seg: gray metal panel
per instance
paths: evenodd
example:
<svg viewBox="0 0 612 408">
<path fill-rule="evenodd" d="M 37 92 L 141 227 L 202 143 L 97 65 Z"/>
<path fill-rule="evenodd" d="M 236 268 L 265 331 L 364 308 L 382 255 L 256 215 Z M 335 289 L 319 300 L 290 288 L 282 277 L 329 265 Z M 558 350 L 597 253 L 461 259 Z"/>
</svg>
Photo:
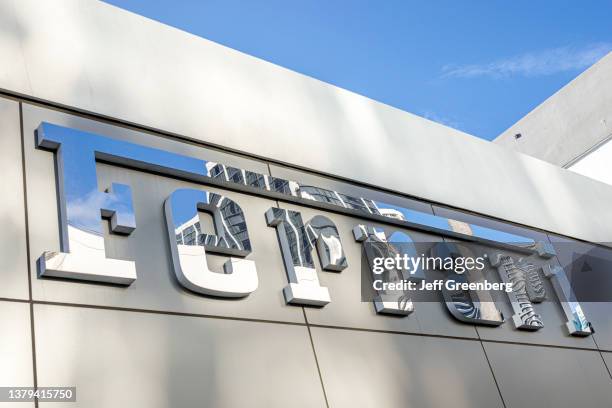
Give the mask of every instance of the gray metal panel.
<svg viewBox="0 0 612 408">
<path fill-rule="evenodd" d="M 18 102 L 0 97 L 0 163 L 2 163 L 2 177 L 0 177 L 0 191 L 2 191 L 2 203 L 0 207 L 0 218 L 2 225 L 0 232 L 0 298 L 29 299 L 28 289 L 25 220 L 24 204 L 21 144 Z"/>
<path fill-rule="evenodd" d="M 373 301 L 361 301 L 362 267 L 362 244 L 355 241 L 352 235 L 352 229 L 359 224 L 380 225 L 355 218 L 281 203 L 280 207 L 302 212 L 304 221 L 320 213 L 328 217 L 337 225 L 348 262 L 348 267 L 340 272 L 321 271 L 319 263 L 315 262 L 321 285 L 329 288 L 331 302 L 322 308 L 306 307 L 305 311 L 309 323 L 315 324 L 344 327 L 426 334 L 478 338 L 474 326 L 461 323 L 451 317 L 444 305 L 441 292 L 439 302 L 427 302 L 415 304 L 415 310 L 409 316 L 391 316 L 376 313 Z M 397 230 L 407 233 L 415 242 L 432 242 L 441 241 L 440 237 L 397 227 Z"/>
<path fill-rule="evenodd" d="M 612 52 L 600 60 L 497 137 L 494 142 L 559 166 L 565 166 L 596 145 L 612 135 L 612 67 Z M 514 138 L 518 132 L 522 135 L 519 139 Z"/>
<path fill-rule="evenodd" d="M 484 342 L 484 346 L 501 393 L 507 408 L 543 407 L 566 408 L 602 408 L 610 406 L 612 399 L 612 388 L 610 384 L 610 378 L 599 352 L 593 351 L 492 343 Z"/>
<path fill-rule="evenodd" d="M 144 126 L 214 143 L 258 155 L 485 214 L 591 241 L 612 242 L 612 214 L 608 209 L 612 196 L 612 187 L 594 181 L 424 119 L 268 63 L 100 2 L 67 0 L 55 2 L 1 0 L 0 13 L 7 22 L 0 44 L 0 57 L 4 63 L 0 72 L 0 88 Z"/>
<path fill-rule="evenodd" d="M 66 407 L 106 408 L 111 407 L 151 408 L 192 407 L 324 407 L 325 403 L 307 328 L 303 326 L 239 321 L 57 306 L 35 305 L 38 384 L 42 386 L 64 384 L 77 386 L 77 403 L 55 404 Z"/>
<path fill-rule="evenodd" d="M 603 358 L 609 373 L 612 378 L 612 372 L 610 371 L 612 368 L 612 352 L 602 352 L 602 356 Z"/>
<path fill-rule="evenodd" d="M 612 318 L 611 320 L 612 307 L 612 303 L 596 302 L 581 302 L 586 315 L 593 326 L 595 331 L 593 338 L 598 348 L 602 350 L 612 351 Z"/>
<path fill-rule="evenodd" d="M 105 238 L 108 257 L 135 260 L 138 278 L 130 287 L 97 284 L 37 277 L 35 266 L 32 271 L 33 298 L 38 300 L 216 315 L 296 322 L 304 322 L 302 309 L 285 306 L 282 291 L 286 280 L 274 230 L 266 226 L 264 212 L 276 202 L 245 195 L 202 186 L 169 178 L 103 164 L 97 164 L 99 187 L 118 181 L 132 187 L 137 229 L 128 237 L 107 234 Z M 192 293 L 180 286 L 173 271 L 163 212 L 163 201 L 177 188 L 206 189 L 213 192 L 221 192 L 241 205 L 245 213 L 254 247 L 248 258 L 256 261 L 259 279 L 259 289 L 244 299 L 220 299 Z M 199 147 L 97 123 L 77 117 L 24 105 L 24 126 L 29 205 L 31 262 L 32 266 L 45 250 L 59 250 L 59 238 L 56 196 L 52 153 L 34 148 L 34 129 L 43 120 L 97 132 L 110 136 L 200 157 L 204 156 L 267 173 L 265 164 L 228 155 Z M 209 266 L 215 271 L 222 271 L 222 265 L 228 258 L 224 256 L 208 255 Z M 201 220 L 208 220 L 207 216 L 202 216 Z"/>
<path fill-rule="evenodd" d="M 3 330 L 0 339 L 0 386 L 5 387 L 29 387 L 33 386 L 32 343 L 31 337 L 30 316 L 29 304 L 23 303 L 0 301 L 0 326 Z M 30 403 L 22 402 L 18 403 L 0 402 L 0 407 L 13 408 L 17 405 L 20 407 L 34 407 L 34 402 Z"/>
<path fill-rule="evenodd" d="M 444 407 L 467 408 L 494 408 L 503 406 L 479 341 L 448 339 L 406 335 L 321 328 L 311 328 L 316 352 L 327 396 L 331 407 L 374 407 L 431 408 Z"/>
</svg>

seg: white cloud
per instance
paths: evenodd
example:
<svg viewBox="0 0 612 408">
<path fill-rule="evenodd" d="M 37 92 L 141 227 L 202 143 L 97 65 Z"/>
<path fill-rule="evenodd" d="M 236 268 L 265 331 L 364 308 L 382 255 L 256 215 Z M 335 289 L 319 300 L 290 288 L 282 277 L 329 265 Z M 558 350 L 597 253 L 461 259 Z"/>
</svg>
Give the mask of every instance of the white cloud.
<svg viewBox="0 0 612 408">
<path fill-rule="evenodd" d="M 580 47 L 568 46 L 521 54 L 513 57 L 500 59 L 489 63 L 481 64 L 455 65 L 448 65 L 442 68 L 442 77 L 465 78 L 481 77 L 502 78 L 514 76 L 522 76 L 529 77 L 550 75 L 561 72 L 582 70 L 592 65 L 612 50 L 612 43 L 595 43 Z"/>
<path fill-rule="evenodd" d="M 101 219 L 100 210 L 106 202 L 106 195 L 96 190 L 92 190 L 83 196 L 67 202 L 67 210 L 70 219 L 69 222 L 75 227 L 87 230 L 99 230 Z"/>
<path fill-rule="evenodd" d="M 95 189 L 90 191 L 82 196 L 67 202 L 67 211 L 69 215 L 69 223 L 74 227 L 91 232 L 98 231 L 101 227 L 101 208 L 114 209 L 122 219 L 128 219 L 133 216 L 133 213 L 123 199 L 115 194 L 103 193 Z"/>
<path fill-rule="evenodd" d="M 453 128 L 457 129 L 461 129 L 463 125 L 460 121 L 454 119 L 449 117 L 440 115 L 432 111 L 426 111 L 420 113 L 421 116 L 427 119 L 444 125 Z"/>
</svg>

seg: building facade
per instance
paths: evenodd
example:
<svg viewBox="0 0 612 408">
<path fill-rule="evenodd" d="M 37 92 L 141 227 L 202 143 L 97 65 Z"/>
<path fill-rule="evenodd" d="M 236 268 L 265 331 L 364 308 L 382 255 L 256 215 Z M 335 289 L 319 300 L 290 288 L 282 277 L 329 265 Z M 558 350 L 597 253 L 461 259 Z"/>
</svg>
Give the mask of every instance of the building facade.
<svg viewBox="0 0 612 408">
<path fill-rule="evenodd" d="M 78 407 L 483 407 L 608 407 L 612 405 L 612 307 L 604 295 L 612 288 L 605 260 L 612 257 L 612 186 L 462 133 L 99 2 L 70 0 L 47 2 L 1 0 L 0 5 L 0 155 L 3 170 L 0 245 L 0 386 L 76 387 L 76 402 L 54 402 L 55 406 Z M 477 300 L 474 294 L 439 292 L 439 299 L 401 303 L 362 299 L 364 242 L 394 242 L 404 241 L 417 251 L 433 243 L 469 242 L 472 252 L 501 260 L 484 271 L 492 281 L 502 281 L 513 273 L 528 274 L 540 282 L 546 301 L 532 293 L 522 302 L 531 309 L 527 315 L 517 300 L 499 293 Z M 570 298 L 561 278 L 573 276 L 577 255 L 590 255 L 589 274 L 605 294 L 578 302 Z M 19 406 L 44 405 L 48 402 L 22 402 Z"/>
<path fill-rule="evenodd" d="M 608 184 L 612 184 L 612 146 L 609 142 L 612 137 L 612 66 L 612 52 L 580 75 L 495 139 L 495 143 L 502 145 Z"/>
</svg>

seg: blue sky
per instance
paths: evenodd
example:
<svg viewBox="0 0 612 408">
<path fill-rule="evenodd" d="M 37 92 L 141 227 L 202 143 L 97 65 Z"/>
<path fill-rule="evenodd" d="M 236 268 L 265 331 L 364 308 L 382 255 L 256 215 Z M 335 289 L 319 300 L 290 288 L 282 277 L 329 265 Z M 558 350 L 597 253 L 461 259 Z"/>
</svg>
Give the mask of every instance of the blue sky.
<svg viewBox="0 0 612 408">
<path fill-rule="evenodd" d="M 188 0 L 164 1 L 111 0 L 107 2 L 227 46 L 486 139 L 495 137 L 612 49 L 612 1 L 456 1 L 266 0 Z"/>
</svg>

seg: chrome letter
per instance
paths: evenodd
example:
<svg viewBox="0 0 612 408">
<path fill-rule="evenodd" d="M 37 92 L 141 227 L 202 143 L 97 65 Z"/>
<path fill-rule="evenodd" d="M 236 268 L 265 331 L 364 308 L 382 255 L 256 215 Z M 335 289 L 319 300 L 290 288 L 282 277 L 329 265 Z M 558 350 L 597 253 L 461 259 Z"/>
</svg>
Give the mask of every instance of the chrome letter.
<svg viewBox="0 0 612 408">
<path fill-rule="evenodd" d="M 416 257 L 417 253 L 412 239 L 406 234 L 402 232 L 393 232 L 388 241 L 384 230 L 364 225 L 359 225 L 353 229 L 353 234 L 356 241 L 363 243 L 372 274 L 374 275 L 372 268 L 375 258 L 394 258 L 399 254 L 403 255 L 405 254 L 409 257 Z M 405 291 L 399 297 L 387 291 L 382 290 L 378 292 L 374 302 L 376 312 L 383 314 L 406 315 L 410 314 L 414 309 L 413 303 L 409 296 Z M 423 280 L 425 277 L 421 267 L 414 274 L 409 274 L 407 271 L 394 269 L 391 270 L 387 269 L 383 272 L 384 282 L 398 282 L 402 280 Z M 392 244 L 394 241 L 402 244 L 401 247 Z"/>
<path fill-rule="evenodd" d="M 503 322 L 503 317 L 501 313 L 497 308 L 489 293 L 484 291 L 456 290 L 449 290 L 444 284 L 442 291 L 446 306 L 453 317 L 462 322 L 490 326 L 500 326 Z M 432 251 L 432 256 L 443 258 L 449 257 L 453 258 L 462 257 L 470 257 L 474 258 L 473 254 L 467 248 L 461 247 L 454 243 L 441 242 L 436 244 Z M 450 269 L 447 273 L 447 279 L 459 283 L 469 283 L 467 273 L 472 273 L 475 271 L 467 271 L 463 273 L 457 273 Z"/>
<path fill-rule="evenodd" d="M 276 227 L 277 233 L 289 283 L 283 290 L 284 295 L 287 303 L 322 306 L 330 302 L 329 289 L 320 285 L 312 254 L 315 243 L 322 269 L 330 271 L 341 271 L 348 266 L 337 229 L 331 220 L 322 216 L 316 216 L 304 226 L 300 212 L 271 207 L 266 213 L 266 220 L 269 226 Z"/>
<path fill-rule="evenodd" d="M 590 322 L 586 318 L 580 304 L 576 300 L 576 298 L 569 281 L 564 271 L 561 267 L 557 266 L 546 265 L 543 269 L 545 275 L 551 282 L 563 309 L 567 319 L 566 326 L 570 335 L 577 336 L 588 336 L 593 333 Z"/>
<path fill-rule="evenodd" d="M 224 273 L 213 272 L 208 268 L 206 251 L 244 257 L 252 251 L 244 215 L 239 205 L 226 197 L 205 191 L 190 189 L 178 189 L 164 203 L 167 228 L 175 274 L 182 285 L 192 291 L 204 294 L 227 297 L 243 297 L 254 291 L 259 284 L 254 260 L 230 258 L 224 265 Z M 213 215 L 215 235 L 201 232 L 198 211 L 204 211 Z"/>
<path fill-rule="evenodd" d="M 136 278 L 135 262 L 106 258 L 102 222 L 102 218 L 109 219 L 111 233 L 129 235 L 136 228 L 130 186 L 113 183 L 110 189 L 105 192 L 98 191 L 95 160 L 95 149 L 79 131 L 42 123 L 36 131 L 36 146 L 55 151 L 57 185 L 60 219 L 60 234 L 61 252 L 46 251 L 38 260 L 38 275 L 130 285 Z"/>
<path fill-rule="evenodd" d="M 497 255 L 494 259 L 488 258 L 492 266 L 496 267 L 502 281 L 508 284 L 512 284 L 512 291 L 508 293 L 513 310 L 515 314 L 512 317 L 513 323 L 517 329 L 529 330 L 533 331 L 541 329 L 544 325 L 540 315 L 536 313 L 532 302 L 541 302 L 545 297 L 545 292 L 537 271 L 532 263 L 518 266 L 510 256 L 504 255 Z"/>
</svg>

